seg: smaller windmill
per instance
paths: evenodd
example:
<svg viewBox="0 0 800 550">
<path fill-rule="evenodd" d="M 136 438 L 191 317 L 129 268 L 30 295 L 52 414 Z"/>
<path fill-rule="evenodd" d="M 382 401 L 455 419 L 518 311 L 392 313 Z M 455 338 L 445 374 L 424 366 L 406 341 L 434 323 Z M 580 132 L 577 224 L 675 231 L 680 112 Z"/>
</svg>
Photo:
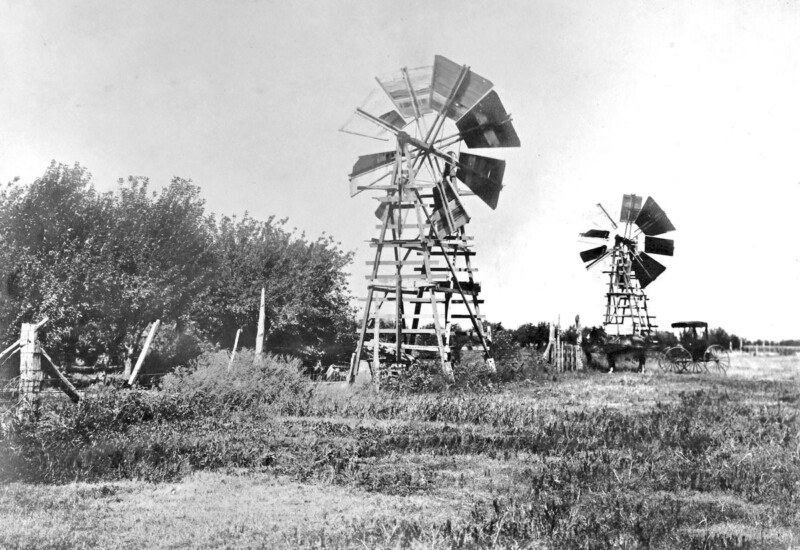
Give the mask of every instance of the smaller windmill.
<svg viewBox="0 0 800 550">
<path fill-rule="evenodd" d="M 675 229 L 663 209 L 649 196 L 642 206 L 642 197 L 632 194 L 624 194 L 618 222 L 613 219 L 601 204 L 597 204 L 592 217 L 595 227 L 580 234 L 580 240 L 597 245 L 579 253 L 588 270 L 600 265 L 605 266 L 603 273 L 608 276 L 606 307 L 603 324 L 607 334 L 648 337 L 656 327 L 653 316 L 649 315 L 644 289 L 662 274 L 666 268 L 650 254 L 672 256 L 674 251 L 674 240 L 658 237 Z"/>
</svg>

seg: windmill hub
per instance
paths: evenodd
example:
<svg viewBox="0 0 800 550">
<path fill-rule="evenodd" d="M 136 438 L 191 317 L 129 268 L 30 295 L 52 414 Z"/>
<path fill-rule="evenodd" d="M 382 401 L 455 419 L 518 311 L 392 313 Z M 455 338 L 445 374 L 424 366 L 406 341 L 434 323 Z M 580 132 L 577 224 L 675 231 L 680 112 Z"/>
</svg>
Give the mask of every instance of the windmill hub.
<svg viewBox="0 0 800 550">
<path fill-rule="evenodd" d="M 638 241 L 633 239 L 626 238 L 619 235 L 615 235 L 615 246 L 624 246 L 629 248 L 630 250 L 635 252 L 636 248 L 638 245 Z"/>
</svg>

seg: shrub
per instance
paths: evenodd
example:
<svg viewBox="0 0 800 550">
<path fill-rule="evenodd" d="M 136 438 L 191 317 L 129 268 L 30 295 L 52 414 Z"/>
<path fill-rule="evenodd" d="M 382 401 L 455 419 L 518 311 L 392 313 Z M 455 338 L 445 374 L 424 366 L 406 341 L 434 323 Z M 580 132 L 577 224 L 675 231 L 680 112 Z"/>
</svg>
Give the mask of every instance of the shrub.
<svg viewBox="0 0 800 550">
<path fill-rule="evenodd" d="M 162 388 L 166 394 L 176 395 L 181 401 L 189 404 L 199 413 L 222 413 L 228 411 L 268 407 L 273 411 L 293 414 L 309 397 L 313 391 L 313 383 L 301 373 L 302 365 L 299 359 L 269 355 L 258 361 L 254 361 L 254 351 L 243 350 L 237 354 L 233 364 L 229 369 L 230 360 L 226 352 L 214 352 L 201 355 L 193 366 L 178 369 L 163 379 Z"/>
</svg>

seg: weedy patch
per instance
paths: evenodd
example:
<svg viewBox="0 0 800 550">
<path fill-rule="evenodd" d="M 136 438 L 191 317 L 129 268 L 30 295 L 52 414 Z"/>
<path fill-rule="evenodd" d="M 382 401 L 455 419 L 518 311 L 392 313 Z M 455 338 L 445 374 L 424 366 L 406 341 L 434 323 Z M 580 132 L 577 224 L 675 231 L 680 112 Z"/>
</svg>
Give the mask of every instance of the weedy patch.
<svg viewBox="0 0 800 550">
<path fill-rule="evenodd" d="M 242 381 L 230 383 L 225 360 L 209 358 L 191 371 L 180 371 L 158 391 L 103 391 L 78 406 L 48 404 L 38 424 L 13 424 L 0 440 L 0 475 L 4 481 L 60 483 L 77 480 L 99 483 L 82 498 L 91 502 L 109 498 L 104 489 L 117 480 L 180 481 L 193 472 L 261 472 L 314 485 L 322 491 L 351 491 L 440 507 L 436 519 L 390 519 L 383 514 L 354 518 L 342 529 L 282 531 L 279 546 L 505 548 L 540 546 L 562 548 L 781 548 L 800 538 L 800 444 L 796 390 L 782 382 L 744 378 L 715 379 L 649 375 L 566 374 L 550 380 L 485 383 L 433 392 L 337 391 L 305 381 L 291 362 L 273 358 L 261 366 L 246 358 L 233 368 Z M 226 534 L 239 546 L 257 546 L 255 531 Z"/>
</svg>

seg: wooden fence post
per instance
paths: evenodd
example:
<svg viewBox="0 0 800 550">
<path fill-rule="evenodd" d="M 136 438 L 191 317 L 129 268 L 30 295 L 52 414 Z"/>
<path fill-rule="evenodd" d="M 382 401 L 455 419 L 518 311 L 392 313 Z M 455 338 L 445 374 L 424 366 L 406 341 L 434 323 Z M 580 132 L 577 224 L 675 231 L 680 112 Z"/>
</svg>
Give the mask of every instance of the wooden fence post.
<svg viewBox="0 0 800 550">
<path fill-rule="evenodd" d="M 19 406 L 18 416 L 34 416 L 38 413 L 43 377 L 41 366 L 41 359 L 40 346 L 37 335 L 37 326 L 30 323 L 22 323 L 20 342 L 21 346 L 20 355 Z"/>
<path fill-rule="evenodd" d="M 128 386 L 133 386 L 138 376 L 145 359 L 148 352 L 156 331 L 160 324 L 160 320 L 156 320 L 151 329 L 148 335 L 143 348 L 138 358 L 132 374 L 128 382 Z"/>
<path fill-rule="evenodd" d="M 582 337 L 582 328 L 580 322 L 580 316 L 576 314 L 575 322 L 576 320 L 577 338 L 576 363 L 576 370 L 583 370 L 584 368 L 583 360 Z"/>
<path fill-rule="evenodd" d="M 560 325 L 555 332 L 556 368 L 557 372 L 563 372 L 563 351 L 560 330 Z"/>
<path fill-rule="evenodd" d="M 543 355 L 546 361 L 551 364 L 553 363 L 552 359 L 553 355 L 554 329 L 552 323 L 548 323 L 549 332 L 548 341 L 547 345 L 544 351 Z"/>
<path fill-rule="evenodd" d="M 265 288 L 262 286 L 259 312 L 255 350 L 255 354 L 254 361 L 257 362 L 261 360 L 263 353 L 263 348 L 265 332 Z"/>
<path fill-rule="evenodd" d="M 232 368 L 234 361 L 238 345 L 239 338 L 242 331 L 242 329 L 241 328 L 236 331 L 235 339 L 231 356 L 230 361 L 228 367 L 228 371 Z"/>
</svg>

